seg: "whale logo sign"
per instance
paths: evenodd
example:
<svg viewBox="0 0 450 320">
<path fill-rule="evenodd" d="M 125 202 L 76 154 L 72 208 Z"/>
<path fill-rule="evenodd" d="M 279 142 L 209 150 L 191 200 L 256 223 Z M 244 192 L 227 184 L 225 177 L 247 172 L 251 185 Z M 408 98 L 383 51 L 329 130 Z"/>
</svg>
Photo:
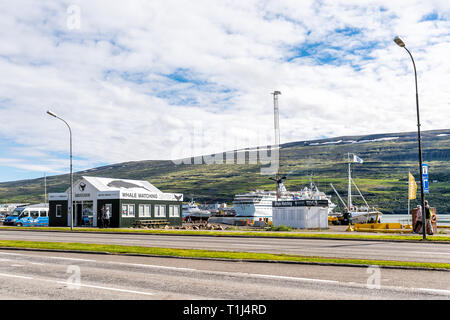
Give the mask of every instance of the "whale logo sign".
<svg viewBox="0 0 450 320">
<path fill-rule="evenodd" d="M 177 195 L 179 196 L 175 195 L 173 196 L 175 197 L 177 201 L 181 201 L 180 200 L 182 197 L 182 195 Z"/>
<path fill-rule="evenodd" d="M 81 190 L 83 192 L 86 186 L 87 185 L 83 182 L 82 181 L 79 185 L 80 192 Z"/>
</svg>

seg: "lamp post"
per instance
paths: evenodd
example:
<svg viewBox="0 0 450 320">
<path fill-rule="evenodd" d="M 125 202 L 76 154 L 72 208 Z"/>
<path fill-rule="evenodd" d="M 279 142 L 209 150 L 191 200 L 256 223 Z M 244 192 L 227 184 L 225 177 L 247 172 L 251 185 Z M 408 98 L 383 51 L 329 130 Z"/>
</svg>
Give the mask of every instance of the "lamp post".
<svg viewBox="0 0 450 320">
<path fill-rule="evenodd" d="M 70 136 L 70 201 L 69 199 L 70 207 L 70 211 L 71 221 L 70 226 L 72 232 L 73 229 L 73 222 L 74 218 L 73 209 L 73 187 L 72 189 L 73 184 L 72 163 L 72 134 L 71 129 L 68 123 L 63 119 L 59 117 L 51 111 L 47 111 L 47 114 L 56 118 L 64 122 L 67 126 L 69 130 Z"/>
<path fill-rule="evenodd" d="M 399 37 L 395 37 L 394 42 L 399 46 L 405 49 L 408 53 L 411 58 L 413 64 L 415 77 L 416 99 L 417 118 L 418 134 L 418 140 L 419 162 L 419 167 L 421 186 L 421 195 L 422 215 L 423 239 L 426 240 L 426 218 L 425 209 L 424 188 L 423 184 L 422 165 L 422 160 L 421 137 L 420 128 L 419 105 L 418 91 L 417 80 L 417 75 L 415 63 L 412 55 L 408 49 L 406 48 L 405 44 Z"/>
</svg>

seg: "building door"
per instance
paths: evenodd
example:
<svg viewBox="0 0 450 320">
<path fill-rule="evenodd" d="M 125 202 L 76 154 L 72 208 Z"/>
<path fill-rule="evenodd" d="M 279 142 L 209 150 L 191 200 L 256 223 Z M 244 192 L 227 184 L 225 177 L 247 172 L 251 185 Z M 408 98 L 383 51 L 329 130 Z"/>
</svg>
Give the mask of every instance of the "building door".
<svg viewBox="0 0 450 320">
<path fill-rule="evenodd" d="M 76 202 L 75 207 L 75 220 L 74 225 L 76 226 L 80 226 L 82 222 L 82 211 L 83 207 L 82 202 Z"/>
<path fill-rule="evenodd" d="M 86 227 L 90 227 L 93 226 L 93 212 L 94 214 L 93 207 L 93 201 L 83 201 L 82 218 L 82 219 L 80 222 L 80 224 Z"/>
</svg>

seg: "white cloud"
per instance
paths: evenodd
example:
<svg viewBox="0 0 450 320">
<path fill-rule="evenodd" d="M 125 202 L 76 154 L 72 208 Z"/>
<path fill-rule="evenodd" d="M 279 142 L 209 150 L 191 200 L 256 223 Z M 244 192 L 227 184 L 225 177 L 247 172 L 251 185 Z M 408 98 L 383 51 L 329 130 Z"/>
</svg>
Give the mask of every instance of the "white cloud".
<svg viewBox="0 0 450 320">
<path fill-rule="evenodd" d="M 405 131 L 415 131 L 415 103 L 412 67 L 408 54 L 392 42 L 393 36 L 400 35 L 413 53 L 418 67 L 422 130 L 450 127 L 448 74 L 450 67 L 447 57 L 450 47 L 450 7 L 446 1 L 419 2 L 303 1 L 254 1 L 105 1 L 41 2 L 20 1 L 0 4 L 0 34 L 4 44 L 0 48 L 0 114 L 2 121 L 0 136 L 35 152 L 67 153 L 68 133 L 63 123 L 46 115 L 45 110 L 51 109 L 69 122 L 73 129 L 74 152 L 77 156 L 76 165 L 79 170 L 93 164 L 150 159 L 166 159 L 175 154 L 192 155 L 272 143 L 273 112 L 270 92 L 280 89 L 281 142 L 333 136 Z M 81 29 L 67 29 L 67 8 L 73 4 L 81 9 Z M 194 139 L 194 151 L 187 143 L 195 128 L 203 140 Z M 45 156 L 37 154 L 33 161 L 39 166 L 49 165 Z M 423 17 L 437 11 L 441 20 L 421 21 Z"/>
</svg>

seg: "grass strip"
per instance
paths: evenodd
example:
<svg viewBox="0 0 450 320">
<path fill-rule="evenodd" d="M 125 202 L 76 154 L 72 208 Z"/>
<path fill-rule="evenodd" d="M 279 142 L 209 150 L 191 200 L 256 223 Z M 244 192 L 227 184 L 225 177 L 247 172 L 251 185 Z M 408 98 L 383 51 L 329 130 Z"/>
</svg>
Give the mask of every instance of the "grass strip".
<svg viewBox="0 0 450 320">
<path fill-rule="evenodd" d="M 272 232 L 252 230 L 253 231 L 216 231 L 198 230 L 194 231 L 184 230 L 166 230 L 144 229 L 112 228 L 107 229 L 91 228 L 77 228 L 73 231 L 80 232 L 95 232 L 118 233 L 161 234 L 188 235 L 201 235 L 230 237 L 235 236 L 266 237 L 293 238 L 314 238 L 337 239 L 358 239 L 381 240 L 408 240 L 423 241 L 422 235 L 373 235 L 351 234 L 340 234 L 296 232 Z M 53 231 L 70 231 L 70 227 L 0 227 L 0 229 L 9 230 L 30 230 Z M 450 236 L 442 236 L 438 235 L 432 236 L 428 235 L 426 241 L 435 241 L 450 242 Z"/>
<path fill-rule="evenodd" d="M 415 267 L 435 269 L 450 269 L 450 263 L 444 263 L 411 262 L 405 261 L 377 260 L 363 259 L 333 258 L 313 256 L 307 256 L 279 254 L 243 252 L 221 251 L 195 249 L 183 249 L 151 247 L 112 245 L 77 243 L 48 242 L 1 240 L 0 247 L 17 248 L 42 249 L 94 252 L 103 252 L 115 254 L 137 254 L 157 256 L 166 256 L 196 258 L 214 258 L 234 260 L 253 260 L 286 261 L 320 263 L 349 264 L 358 265 L 373 265 L 386 266 L 409 267 Z"/>
</svg>

